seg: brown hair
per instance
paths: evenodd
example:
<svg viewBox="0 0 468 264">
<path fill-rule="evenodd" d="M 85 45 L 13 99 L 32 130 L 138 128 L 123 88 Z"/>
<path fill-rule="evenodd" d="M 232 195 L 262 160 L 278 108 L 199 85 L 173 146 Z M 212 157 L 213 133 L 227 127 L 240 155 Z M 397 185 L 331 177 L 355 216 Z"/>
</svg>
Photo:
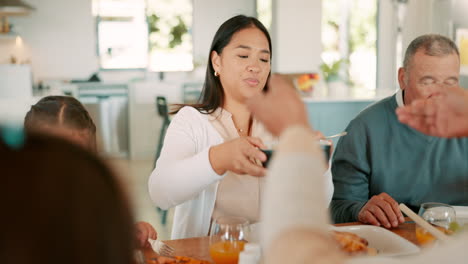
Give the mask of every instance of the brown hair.
<svg viewBox="0 0 468 264">
<path fill-rule="evenodd" d="M 107 166 L 91 153 L 63 139 L 36 133 L 28 133 L 23 146 L 18 149 L 11 148 L 0 139 L 0 163 L 2 179 L 0 186 L 0 206 L 2 210 L 0 240 L 0 263 L 5 264 L 55 263 L 84 264 L 128 264 L 133 263 L 134 234 L 131 213 L 128 202 L 116 179 Z"/>
<path fill-rule="evenodd" d="M 38 101 L 34 106 L 33 104 L 25 117 L 24 124 L 26 130 L 35 130 L 45 126 L 57 127 L 61 126 L 71 130 L 89 133 L 89 144 L 92 149 L 96 150 L 96 127 L 88 112 L 82 104 L 75 98 L 67 96 L 47 96 Z"/>
<path fill-rule="evenodd" d="M 244 29 L 254 27 L 263 32 L 268 41 L 270 52 L 270 60 L 273 53 L 272 48 L 271 39 L 267 29 L 265 27 L 257 18 L 243 15 L 238 15 L 229 19 L 222 24 L 217 31 L 213 39 L 209 53 L 207 66 L 207 70 L 205 75 L 205 79 L 201 95 L 197 104 L 182 104 L 176 105 L 176 109 L 169 114 L 175 114 L 184 106 L 191 106 L 197 109 L 199 112 L 209 114 L 214 112 L 219 107 L 223 106 L 224 102 L 224 90 L 218 77 L 214 76 L 214 69 L 211 60 L 211 54 L 214 50 L 219 54 L 221 54 L 225 46 L 229 44 L 234 34 Z M 267 83 L 264 88 L 265 92 L 267 88 Z"/>
</svg>

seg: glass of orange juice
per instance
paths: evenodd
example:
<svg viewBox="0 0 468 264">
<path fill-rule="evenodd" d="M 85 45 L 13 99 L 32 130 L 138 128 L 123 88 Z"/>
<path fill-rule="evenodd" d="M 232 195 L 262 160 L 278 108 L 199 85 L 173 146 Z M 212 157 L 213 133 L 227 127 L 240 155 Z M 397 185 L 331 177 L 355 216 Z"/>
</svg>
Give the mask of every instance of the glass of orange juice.
<svg viewBox="0 0 468 264">
<path fill-rule="evenodd" d="M 221 216 L 213 221 L 210 233 L 210 255 L 216 264 L 237 264 L 240 252 L 242 251 L 250 233 L 249 223 L 248 220 L 242 217 L 230 216 Z"/>
<path fill-rule="evenodd" d="M 450 229 L 453 224 L 456 223 L 456 214 L 454 208 L 447 204 L 430 202 L 421 204 L 420 209 L 418 214 L 425 220 L 431 224 L 438 229 L 446 234 L 451 234 L 452 232 Z M 431 234 L 424 229 L 417 225 L 416 226 L 416 237 L 419 243 L 424 246 L 432 244 L 435 239 Z"/>
</svg>

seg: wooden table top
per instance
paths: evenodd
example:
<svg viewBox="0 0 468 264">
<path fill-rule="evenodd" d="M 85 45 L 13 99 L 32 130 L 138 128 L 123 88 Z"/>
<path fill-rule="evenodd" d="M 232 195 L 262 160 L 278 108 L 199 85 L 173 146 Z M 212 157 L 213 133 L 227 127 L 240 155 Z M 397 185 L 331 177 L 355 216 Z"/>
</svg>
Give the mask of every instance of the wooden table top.
<svg viewBox="0 0 468 264">
<path fill-rule="evenodd" d="M 201 260 L 206 260 L 214 264 L 209 254 L 209 237 L 196 237 L 192 238 L 173 240 L 169 240 L 163 241 L 167 244 L 175 249 L 174 256 L 185 256 Z M 388 230 L 408 240 L 416 245 L 420 246 L 416 238 L 415 233 L 415 224 L 407 217 L 407 222 L 403 223 L 399 227 L 390 229 Z M 356 222 L 351 223 L 337 224 L 334 226 L 345 226 L 362 225 L 362 223 Z M 156 254 L 151 250 L 148 250 L 144 252 L 147 259 L 152 257 Z"/>
</svg>

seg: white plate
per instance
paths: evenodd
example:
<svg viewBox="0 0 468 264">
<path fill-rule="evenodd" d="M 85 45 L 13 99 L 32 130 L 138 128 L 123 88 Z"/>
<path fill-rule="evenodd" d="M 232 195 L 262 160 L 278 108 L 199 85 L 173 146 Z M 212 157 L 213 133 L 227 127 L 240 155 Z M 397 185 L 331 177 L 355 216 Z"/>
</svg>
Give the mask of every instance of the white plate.
<svg viewBox="0 0 468 264">
<path fill-rule="evenodd" d="M 337 231 L 350 232 L 364 238 L 369 242 L 368 246 L 377 249 L 378 253 L 377 256 L 382 257 L 389 257 L 409 255 L 419 253 L 420 251 L 419 247 L 415 245 L 407 240 L 392 232 L 384 228 L 368 225 L 357 225 L 353 226 L 344 226 L 338 227 L 332 226 L 332 229 Z"/>
<path fill-rule="evenodd" d="M 420 248 L 407 240 L 384 228 L 368 225 L 356 225 L 354 226 L 340 226 L 342 227 L 331 226 L 332 230 L 354 233 L 366 239 L 369 243 L 369 247 L 375 248 L 378 252 L 377 257 L 389 257 L 410 255 L 415 254 L 420 252 Z M 260 233 L 260 223 L 250 224 L 250 242 L 259 243 Z"/>
</svg>

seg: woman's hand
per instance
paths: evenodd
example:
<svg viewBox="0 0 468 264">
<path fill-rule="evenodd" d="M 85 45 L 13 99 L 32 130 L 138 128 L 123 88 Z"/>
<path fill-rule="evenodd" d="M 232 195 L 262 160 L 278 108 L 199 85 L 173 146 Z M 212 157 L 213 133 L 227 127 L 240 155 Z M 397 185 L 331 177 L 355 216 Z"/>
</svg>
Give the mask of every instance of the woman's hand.
<svg viewBox="0 0 468 264">
<path fill-rule="evenodd" d="M 266 169 L 262 166 L 261 162 L 265 162 L 267 158 L 265 154 L 257 148 L 266 148 L 259 138 L 249 137 L 242 137 L 211 147 L 209 154 L 210 162 L 215 172 L 220 175 L 224 174 L 227 171 L 231 171 L 237 174 L 247 174 L 253 176 L 264 176 L 266 173 Z"/>
<path fill-rule="evenodd" d="M 137 222 L 135 225 L 136 234 L 137 246 L 140 248 L 151 247 L 150 243 L 148 241 L 149 238 L 156 240 L 157 238 L 157 233 L 153 226 L 150 224 L 146 222 Z"/>
</svg>

